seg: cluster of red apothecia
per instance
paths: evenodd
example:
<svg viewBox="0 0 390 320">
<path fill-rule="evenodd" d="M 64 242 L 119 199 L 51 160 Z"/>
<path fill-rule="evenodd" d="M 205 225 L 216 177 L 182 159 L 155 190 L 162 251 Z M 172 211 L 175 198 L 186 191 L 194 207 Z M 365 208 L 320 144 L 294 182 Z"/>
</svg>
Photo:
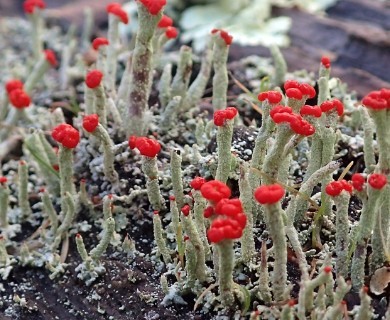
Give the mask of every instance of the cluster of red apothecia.
<svg viewBox="0 0 390 320">
<path fill-rule="evenodd" d="M 15 108 L 20 109 L 27 108 L 31 103 L 31 99 L 27 92 L 24 90 L 24 86 L 23 82 L 17 79 L 13 79 L 6 82 L 5 87 L 10 102 Z M 48 49 L 43 52 L 46 59 L 48 63 L 54 67 L 56 67 L 58 63 L 55 54 L 52 50 Z"/>
<path fill-rule="evenodd" d="M 28 14 L 33 14 L 36 8 L 43 9 L 46 7 L 46 3 L 42 0 L 26 0 L 23 4 L 23 8 L 25 13 Z"/>
<path fill-rule="evenodd" d="M 153 158 L 160 152 L 161 148 L 161 146 L 157 140 L 145 137 L 142 137 L 130 136 L 128 142 L 130 149 L 138 149 L 141 155 L 148 157 Z"/>
<path fill-rule="evenodd" d="M 109 42 L 107 38 L 103 37 L 97 37 L 99 38 L 95 38 L 92 42 L 92 46 L 94 50 L 98 51 L 101 46 L 105 46 L 109 45 Z"/>
<path fill-rule="evenodd" d="M 83 124 L 83 127 L 86 131 L 91 133 L 95 131 L 99 123 L 99 118 L 97 114 L 92 114 L 90 115 L 84 116 L 82 126 Z"/>
<path fill-rule="evenodd" d="M 282 99 L 281 93 L 277 91 L 266 91 L 268 92 L 263 92 L 258 95 L 258 100 L 264 102 L 266 99 L 272 106 L 270 115 L 274 122 L 278 124 L 283 123 L 288 123 L 293 131 L 298 134 L 306 136 L 309 136 L 315 133 L 315 129 L 313 125 L 308 122 L 308 121 L 302 117 L 314 117 L 319 118 L 325 112 L 329 112 L 335 110 L 340 117 L 342 115 L 344 110 L 343 105 L 339 100 L 335 99 L 324 102 L 319 106 L 304 105 L 301 109 L 299 114 L 294 113 L 290 107 L 278 105 Z M 300 83 L 293 80 L 289 80 L 284 83 L 284 88 L 286 92 L 286 96 L 290 99 L 301 100 L 315 97 L 316 93 L 315 89 L 311 85 L 304 83 Z"/>
<path fill-rule="evenodd" d="M 227 107 L 226 109 L 220 110 L 215 111 L 214 114 L 213 119 L 214 117 L 214 124 L 217 126 L 221 126 L 225 125 L 227 120 L 232 120 L 238 113 L 237 109 L 233 107 Z"/>
<path fill-rule="evenodd" d="M 149 12 L 149 13 L 153 15 L 157 15 L 162 9 L 166 4 L 166 0 L 139 0 L 146 8 Z"/>
<path fill-rule="evenodd" d="M 165 29 L 165 36 L 170 39 L 173 39 L 177 37 L 178 36 L 178 32 L 177 28 L 173 27 L 173 19 L 166 15 L 163 15 L 158 24 L 157 27 L 161 29 Z"/>
<path fill-rule="evenodd" d="M 301 115 L 293 113 L 292 109 L 289 107 L 277 105 L 270 111 L 270 115 L 272 119 L 276 124 L 285 123 L 289 123 L 291 130 L 298 134 L 302 135 L 307 136 L 314 134 L 315 130 L 314 126 L 307 121 L 303 119 Z"/>
<path fill-rule="evenodd" d="M 64 147 L 71 149 L 75 148 L 78 144 L 80 140 L 80 136 L 79 131 L 70 125 L 68 124 L 63 123 L 55 127 L 52 131 L 52 138 L 59 143 Z"/>
<path fill-rule="evenodd" d="M 100 84 L 102 80 L 103 76 L 103 73 L 95 68 L 87 73 L 85 80 L 85 82 L 88 88 L 92 89 L 97 88 Z"/>
<path fill-rule="evenodd" d="M 112 14 L 118 17 L 124 24 L 128 24 L 129 21 L 127 13 L 122 8 L 121 4 L 119 3 L 114 2 L 109 4 L 108 4 L 106 8 L 107 13 Z"/>
<path fill-rule="evenodd" d="M 20 80 L 14 79 L 14 80 L 7 81 L 5 86 L 8 97 L 10 102 L 15 108 L 20 109 L 28 107 L 31 103 L 31 100 L 28 94 L 23 89 L 24 85 Z"/>
<path fill-rule="evenodd" d="M 302 99 L 314 98 L 316 96 L 316 92 L 314 88 L 310 85 L 306 83 L 299 83 L 298 81 L 292 80 L 288 80 L 284 83 L 284 87 L 286 94 L 286 96 L 291 99 L 301 100 Z"/>
<path fill-rule="evenodd" d="M 346 191 L 352 193 L 353 189 L 358 191 L 362 191 L 365 183 L 365 179 L 362 174 L 358 173 L 352 175 L 350 183 L 345 180 L 334 181 L 330 183 L 326 186 L 325 191 L 329 196 L 335 197 L 340 195 L 342 191 Z M 379 190 L 385 187 L 387 183 L 387 178 L 384 174 L 373 173 L 368 178 L 368 184 L 374 189 Z"/>
<path fill-rule="evenodd" d="M 379 90 L 371 92 L 364 97 L 362 101 L 363 105 L 370 109 L 375 110 L 377 110 L 390 109 L 390 89 L 383 88 Z"/>
<path fill-rule="evenodd" d="M 232 240 L 240 238 L 246 225 L 247 218 L 243 210 L 241 201 L 237 198 L 233 199 L 229 199 L 231 195 L 231 190 L 226 184 L 218 180 L 214 180 L 206 182 L 203 178 L 197 177 L 190 184 L 192 188 L 201 192 L 202 196 L 210 202 L 210 206 L 205 209 L 204 214 L 205 218 L 213 218 L 207 234 L 209 241 L 213 243 L 217 243 L 228 239 Z M 182 210 L 183 214 L 188 214 L 190 208 L 185 206 Z"/>
<path fill-rule="evenodd" d="M 211 33 L 214 34 L 218 33 L 219 31 L 220 36 L 224 41 L 227 46 L 231 45 L 232 41 L 233 41 L 233 37 L 227 32 L 221 29 L 212 29 Z"/>
<path fill-rule="evenodd" d="M 330 57 L 324 56 L 321 59 L 321 63 L 324 68 L 329 69 L 331 66 L 331 62 L 329 58 Z"/>
<path fill-rule="evenodd" d="M 270 185 L 263 185 L 259 187 L 255 190 L 254 195 L 255 199 L 261 204 L 264 205 L 272 205 L 278 203 L 283 197 L 285 193 L 284 189 L 281 185 L 277 184 L 272 184 Z"/>
</svg>

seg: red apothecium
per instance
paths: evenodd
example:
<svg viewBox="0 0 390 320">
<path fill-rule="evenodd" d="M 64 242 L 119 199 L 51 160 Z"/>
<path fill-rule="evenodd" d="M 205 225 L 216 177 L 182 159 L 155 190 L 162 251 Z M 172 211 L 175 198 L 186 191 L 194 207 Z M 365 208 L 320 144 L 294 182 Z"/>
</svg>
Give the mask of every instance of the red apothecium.
<svg viewBox="0 0 390 320">
<path fill-rule="evenodd" d="M 259 187 L 255 190 L 254 195 L 255 199 L 261 204 L 274 204 L 278 202 L 283 198 L 285 191 L 281 185 L 277 184 L 272 184 L 270 185 L 263 185 Z"/>
<path fill-rule="evenodd" d="M 68 124 L 63 123 L 55 127 L 52 131 L 52 136 L 54 140 L 61 144 L 62 144 L 62 146 L 70 149 L 75 148 L 78 144 L 80 140 L 80 136 L 79 132 L 75 128 Z"/>
</svg>

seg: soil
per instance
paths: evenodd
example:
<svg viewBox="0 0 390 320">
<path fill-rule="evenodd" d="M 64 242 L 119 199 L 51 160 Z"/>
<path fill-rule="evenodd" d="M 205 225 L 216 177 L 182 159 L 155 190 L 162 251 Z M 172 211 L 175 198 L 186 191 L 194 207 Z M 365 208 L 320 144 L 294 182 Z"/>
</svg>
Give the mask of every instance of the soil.
<svg viewBox="0 0 390 320">
<path fill-rule="evenodd" d="M 188 305 L 182 306 L 174 305 L 167 307 L 160 305 L 164 296 L 160 284 L 160 275 L 162 270 L 156 272 L 156 262 L 147 257 L 153 249 L 153 231 L 151 218 L 144 203 L 139 203 L 138 218 L 132 220 L 129 228 L 120 232 L 124 235 L 128 233 L 140 253 L 131 259 L 122 253 L 108 251 L 103 260 L 103 265 L 108 271 L 88 288 L 77 276 L 74 269 L 81 262 L 73 241 L 70 241 L 69 253 L 66 261 L 69 265 L 65 275 L 50 281 L 47 271 L 42 268 L 33 269 L 18 266 L 14 268 L 9 278 L 3 283 L 5 291 L 0 293 L 0 320 L 17 319 L 25 320 L 56 319 L 78 320 L 113 319 L 117 320 L 156 319 L 210 319 L 211 315 L 203 315 L 199 311 L 193 312 L 194 295 L 183 296 Z M 390 86 L 390 73 L 383 66 L 389 64 L 390 51 L 389 24 L 390 8 L 384 3 L 367 0 L 342 0 L 329 10 L 327 16 L 322 18 L 305 13 L 295 9 L 275 9 L 275 13 L 291 16 L 294 20 L 290 34 L 292 41 L 291 47 L 283 51 L 290 69 L 304 68 L 315 71 L 322 53 L 332 56 L 332 72 L 341 78 L 361 97 L 369 91 Z M 97 25 L 104 25 L 105 21 L 104 6 L 111 1 L 77 0 L 53 0 L 48 2 L 49 7 L 48 14 L 52 19 L 61 21 L 63 26 L 67 26 L 70 22 L 81 23 L 82 19 L 80 7 L 92 4 L 97 12 Z M 241 70 L 235 70 L 235 61 L 250 54 L 269 56 L 268 48 L 260 47 L 241 47 L 233 45 L 230 52 L 231 72 L 239 74 Z M 9 15 L 20 15 L 21 1 L 0 0 L 0 11 Z M 289 279 L 294 285 L 293 294 L 297 295 L 297 286 L 300 276 L 299 270 L 292 256 L 288 264 Z M 373 296 L 373 305 L 377 314 L 384 316 L 386 306 L 380 303 L 380 299 L 385 296 L 390 296 L 390 288 L 381 296 Z M 351 160 L 357 162 L 356 172 L 362 165 L 361 156 L 357 159 L 353 150 L 349 150 L 342 160 L 344 168 Z M 358 199 L 354 199 L 350 206 L 351 221 L 358 219 L 360 206 Z M 346 296 L 348 310 L 360 303 L 357 294 L 351 293 Z M 236 130 L 235 139 L 246 139 L 253 134 L 243 127 Z M 96 232 L 92 230 L 83 235 L 86 240 L 86 246 L 96 242 Z M 17 295 L 26 299 L 26 306 L 17 306 L 13 301 Z M 237 88 L 231 88 L 228 96 L 237 95 Z M 13 314 L 5 313 L 9 305 L 13 305 Z M 34 230 L 31 226 L 25 231 L 29 236 Z M 208 146 L 211 151 L 215 149 L 215 141 Z M 260 252 L 260 244 L 258 240 L 256 249 Z M 85 211 L 81 216 L 89 217 Z M 249 278 L 255 278 L 253 274 L 248 274 Z"/>
</svg>

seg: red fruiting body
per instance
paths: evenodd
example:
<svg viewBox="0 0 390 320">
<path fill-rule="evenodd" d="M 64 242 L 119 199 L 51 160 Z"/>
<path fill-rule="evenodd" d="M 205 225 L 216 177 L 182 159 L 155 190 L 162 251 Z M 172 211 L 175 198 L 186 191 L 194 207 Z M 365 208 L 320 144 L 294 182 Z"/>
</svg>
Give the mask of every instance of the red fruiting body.
<svg viewBox="0 0 390 320">
<path fill-rule="evenodd" d="M 328 112 L 333 110 L 334 109 L 335 109 L 338 115 L 341 116 L 342 116 L 344 111 L 344 107 L 341 101 L 337 99 L 332 99 L 334 100 L 330 100 L 323 102 L 320 106 L 322 112 Z"/>
<path fill-rule="evenodd" d="M 274 113 L 271 117 L 276 124 L 278 124 L 284 122 L 290 123 L 296 119 L 295 114 L 291 114 L 286 112 L 276 112 L 278 113 Z"/>
<path fill-rule="evenodd" d="M 333 197 L 338 196 L 340 195 L 344 188 L 343 187 L 343 183 L 342 185 L 341 181 L 334 181 L 330 183 L 325 187 L 325 191 L 328 195 Z"/>
<path fill-rule="evenodd" d="M 236 116 L 238 112 L 236 108 L 232 107 L 227 107 L 226 109 L 222 110 L 218 110 L 214 112 L 214 124 L 217 126 L 223 126 L 227 120 L 231 120 Z"/>
<path fill-rule="evenodd" d="M 190 185 L 193 189 L 198 190 L 200 190 L 201 186 L 207 181 L 202 177 L 195 177 L 190 183 Z"/>
<path fill-rule="evenodd" d="M 15 89 L 9 93 L 9 99 L 11 103 L 15 108 L 20 109 L 25 108 L 29 106 L 31 102 L 31 100 L 28 94 L 22 89 Z"/>
<path fill-rule="evenodd" d="M 170 201 L 175 201 L 176 199 L 174 195 L 170 195 L 169 198 Z"/>
<path fill-rule="evenodd" d="M 166 28 L 165 35 L 168 39 L 173 39 L 177 37 L 178 36 L 178 32 L 177 28 L 170 26 Z"/>
<path fill-rule="evenodd" d="M 161 147 L 158 141 L 156 140 L 145 137 L 138 137 L 136 140 L 136 148 L 140 151 L 141 155 L 146 156 L 152 158 L 156 156 L 160 151 Z"/>
<path fill-rule="evenodd" d="M 325 266 L 323 269 L 324 272 L 327 273 L 331 273 L 332 271 L 332 267 L 330 266 Z"/>
<path fill-rule="evenodd" d="M 331 63 L 329 57 L 325 56 L 324 55 L 321 59 L 321 63 L 324 68 L 329 69 L 331 67 Z"/>
<path fill-rule="evenodd" d="M 125 24 L 127 24 L 129 21 L 127 13 L 122 8 L 120 3 L 114 3 L 116 2 L 109 4 L 108 4 L 106 8 L 107 13 L 110 13 L 116 16 Z"/>
<path fill-rule="evenodd" d="M 208 206 L 208 208 L 207 206 L 203 213 L 204 218 L 209 218 L 214 215 L 214 208 L 212 206 Z"/>
<path fill-rule="evenodd" d="M 291 108 L 287 109 L 286 107 L 278 106 L 271 110 L 270 115 L 274 122 L 278 124 L 284 122 L 290 123 L 290 128 L 297 134 L 308 136 L 314 134 L 315 130 L 314 126 L 313 126 L 299 115 L 298 114 L 290 113 Z"/>
<path fill-rule="evenodd" d="M 166 0 L 139 0 L 139 2 L 140 2 L 144 5 L 151 15 L 157 15 L 166 4 Z"/>
<path fill-rule="evenodd" d="M 52 167 L 55 171 L 59 171 L 59 165 L 57 164 L 53 164 Z"/>
<path fill-rule="evenodd" d="M 62 144 L 62 146 L 70 149 L 76 147 L 80 140 L 80 136 L 78 131 L 75 128 L 68 124 L 63 123 L 55 127 L 52 131 L 52 136 L 55 141 Z"/>
<path fill-rule="evenodd" d="M 184 241 L 189 241 L 190 239 L 188 235 L 185 235 L 183 238 Z"/>
<path fill-rule="evenodd" d="M 217 243 L 223 240 L 224 238 L 224 233 L 222 229 L 221 228 L 217 228 L 213 227 L 215 228 L 210 228 L 207 232 L 207 236 L 210 242 L 215 243 Z"/>
<path fill-rule="evenodd" d="M 343 188 L 343 190 L 348 191 L 346 192 L 352 193 L 353 189 L 353 187 L 350 183 L 343 179 L 344 180 L 340 180 L 341 184 Z"/>
<path fill-rule="evenodd" d="M 282 95 L 280 92 L 276 91 L 266 91 L 268 92 L 263 92 L 258 95 L 258 99 L 259 101 L 263 101 L 268 100 L 269 103 L 271 104 L 275 104 L 280 103 L 280 102 L 282 99 Z"/>
<path fill-rule="evenodd" d="M 200 190 L 203 197 L 208 200 L 215 202 L 217 202 L 225 198 L 230 198 L 231 194 L 231 190 L 230 189 L 227 185 L 220 181 L 216 180 L 212 180 L 207 182 L 203 184 Z"/>
<path fill-rule="evenodd" d="M 136 148 L 136 144 L 137 138 L 136 136 L 130 136 L 128 142 L 128 146 L 129 144 L 130 149 L 132 149 L 132 150 Z"/>
<path fill-rule="evenodd" d="M 97 37 L 99 38 L 95 38 L 92 43 L 92 48 L 93 46 L 94 50 L 99 50 L 100 46 L 110 45 L 109 44 L 109 43 L 108 39 L 107 39 L 103 37 Z"/>
<path fill-rule="evenodd" d="M 48 50 L 44 50 L 45 58 L 46 60 L 51 66 L 56 67 L 58 64 L 56 57 L 56 56 L 53 50 L 47 49 Z"/>
<path fill-rule="evenodd" d="M 330 183 L 326 186 L 325 191 L 328 195 L 332 196 L 332 197 L 340 195 L 343 190 L 348 192 L 351 193 L 352 193 L 353 189 L 353 185 L 352 185 L 345 180 L 341 180 L 339 181 L 334 181 Z"/>
<path fill-rule="evenodd" d="M 293 299 L 291 299 L 288 301 L 288 305 L 291 307 L 294 307 L 296 303 L 297 302 Z"/>
<path fill-rule="evenodd" d="M 371 174 L 368 179 L 368 182 L 372 188 L 377 189 L 382 189 L 387 183 L 387 178 L 385 175 L 379 174 L 373 173 L 375 174 Z"/>
<path fill-rule="evenodd" d="M 14 80 L 10 80 L 6 82 L 5 87 L 7 94 L 10 94 L 13 90 L 18 89 L 23 89 L 24 84 L 19 80 L 15 79 Z"/>
<path fill-rule="evenodd" d="M 191 209 L 189 205 L 187 205 L 189 204 L 185 205 L 181 208 L 181 212 L 182 212 L 184 216 L 188 216 L 190 212 Z"/>
<path fill-rule="evenodd" d="M 310 85 L 305 83 L 300 84 L 300 83 L 294 80 L 287 80 L 284 84 L 284 88 L 286 91 L 287 96 L 288 96 L 295 99 L 299 100 L 299 94 L 295 91 L 298 90 L 301 92 L 302 96 L 306 96 L 309 98 L 314 98 L 316 94 L 316 92 L 314 88 Z M 297 89 L 293 91 L 288 89 Z"/>
<path fill-rule="evenodd" d="M 385 100 L 386 100 L 387 106 L 389 109 L 390 107 L 390 89 L 387 89 L 384 88 L 380 89 L 380 97 Z"/>
<path fill-rule="evenodd" d="M 317 118 L 321 117 L 322 113 L 322 111 L 320 107 L 316 106 L 305 105 L 301 108 L 300 113 L 303 116 L 310 116 L 317 117 Z"/>
<path fill-rule="evenodd" d="M 207 233 L 208 238 L 210 242 L 217 243 L 226 239 L 237 239 L 241 237 L 243 232 L 243 228 L 242 228 L 237 221 L 231 218 L 221 219 L 223 218 L 216 218 L 211 224 L 210 228 Z"/>
<path fill-rule="evenodd" d="M 225 115 L 226 119 L 232 120 L 237 114 L 238 112 L 236 108 L 234 107 L 227 107 L 225 110 Z"/>
<path fill-rule="evenodd" d="M 247 221 L 247 216 L 243 213 L 242 212 L 237 214 L 236 215 L 234 218 L 238 223 L 242 229 L 244 229 L 246 225 Z"/>
<path fill-rule="evenodd" d="M 99 123 L 99 118 L 97 114 L 90 114 L 92 115 L 88 115 L 83 118 L 83 127 L 86 131 L 91 133 L 91 132 L 95 131 L 95 130 Z"/>
<path fill-rule="evenodd" d="M 8 179 L 6 177 L 2 176 L 0 176 L 0 184 L 2 184 L 7 183 Z"/>
<path fill-rule="evenodd" d="M 390 89 L 388 89 L 382 88 L 381 90 L 377 91 L 373 91 L 368 94 L 363 98 L 362 103 L 362 104 L 368 108 L 375 110 L 380 110 L 388 108 L 390 108 Z"/>
<path fill-rule="evenodd" d="M 168 17 L 170 16 L 164 15 L 163 15 L 159 22 L 157 26 L 159 28 L 165 28 L 173 26 L 173 22 L 172 18 Z"/>
<path fill-rule="evenodd" d="M 291 123 L 290 124 L 292 130 L 297 134 L 299 134 L 305 136 L 310 136 L 315 133 L 315 128 L 310 123 L 305 120 L 304 120 L 301 118 L 297 118 L 297 120 Z"/>
<path fill-rule="evenodd" d="M 159 211 L 158 210 L 154 210 L 153 213 L 155 215 L 159 215 Z"/>
<path fill-rule="evenodd" d="M 294 80 L 286 80 L 284 84 L 284 88 L 286 91 L 291 88 L 299 88 L 300 83 Z"/>
<path fill-rule="evenodd" d="M 308 96 L 310 98 L 314 98 L 316 96 L 316 92 L 314 88 L 310 85 L 306 83 L 301 83 L 303 84 L 300 84 L 299 88 L 301 92 L 304 96 Z"/>
<path fill-rule="evenodd" d="M 283 198 L 285 191 L 281 185 L 277 184 L 273 184 L 271 185 L 263 185 L 259 187 L 255 190 L 254 195 L 255 199 L 261 204 L 274 204 L 278 202 Z"/>
<path fill-rule="evenodd" d="M 221 38 L 225 41 L 226 45 L 231 45 L 233 38 L 232 36 L 225 31 L 221 30 L 220 33 Z"/>
<path fill-rule="evenodd" d="M 225 122 L 225 117 L 224 110 L 218 110 L 214 112 L 214 124 L 217 126 L 223 126 Z"/>
<path fill-rule="evenodd" d="M 93 89 L 99 86 L 103 77 L 103 73 L 100 71 L 96 69 L 89 71 L 86 77 L 85 81 L 88 88 Z"/>
<path fill-rule="evenodd" d="M 270 115 L 272 119 L 274 115 L 278 113 L 285 113 L 292 114 L 293 112 L 291 107 L 284 106 L 280 105 L 276 105 L 275 107 L 271 109 L 270 114 Z"/>
<path fill-rule="evenodd" d="M 218 202 L 215 207 L 215 213 L 219 215 L 224 215 L 232 217 L 236 216 L 239 213 L 243 212 L 242 204 L 240 200 L 241 199 L 236 198 L 234 199 L 223 199 Z"/>
<path fill-rule="evenodd" d="M 301 91 L 297 88 L 290 88 L 286 90 L 286 94 L 288 98 L 292 99 L 301 100 L 303 96 Z"/>
<path fill-rule="evenodd" d="M 365 184 L 365 179 L 362 174 L 358 173 L 356 173 L 352 175 L 351 179 L 353 188 L 359 191 L 361 191 L 363 190 L 364 182 Z"/>
<path fill-rule="evenodd" d="M 42 0 L 26 0 L 23 4 L 23 8 L 25 13 L 29 14 L 33 14 L 36 7 L 37 8 L 44 9 L 46 6 L 45 2 Z"/>
<path fill-rule="evenodd" d="M 231 45 L 233 38 L 230 34 L 223 30 L 219 29 L 214 29 L 210 32 L 213 34 L 217 33 L 218 31 L 220 34 L 220 36 L 224 41 L 227 46 Z"/>
</svg>

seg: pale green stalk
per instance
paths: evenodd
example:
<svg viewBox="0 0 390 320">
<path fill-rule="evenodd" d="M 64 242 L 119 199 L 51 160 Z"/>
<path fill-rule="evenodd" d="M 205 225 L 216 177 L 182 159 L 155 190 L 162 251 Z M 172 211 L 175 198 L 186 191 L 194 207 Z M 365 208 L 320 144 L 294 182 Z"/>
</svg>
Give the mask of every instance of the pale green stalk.
<svg viewBox="0 0 390 320">
<path fill-rule="evenodd" d="M 227 94 L 228 84 L 227 61 L 228 57 L 229 47 L 221 37 L 219 32 L 217 32 L 213 35 L 214 41 L 214 46 L 213 67 L 214 71 L 213 84 L 213 93 L 212 102 L 214 111 L 225 109 L 227 106 Z"/>
<path fill-rule="evenodd" d="M 158 213 L 154 213 L 153 216 L 153 229 L 154 237 L 157 247 L 158 251 L 162 256 L 165 263 L 166 264 L 170 263 L 172 261 L 169 250 L 166 245 L 165 238 L 164 240 L 163 233 L 163 229 L 160 217 Z"/>
<path fill-rule="evenodd" d="M 233 120 L 226 120 L 225 124 L 221 126 L 218 126 L 217 138 L 218 154 L 218 161 L 217 170 L 216 174 L 215 179 L 225 183 L 230 175 L 232 158 L 231 150 L 231 146 L 233 134 Z"/>
<path fill-rule="evenodd" d="M 162 16 L 162 12 L 160 12 L 156 15 L 151 15 L 147 9 L 141 2 L 137 2 L 139 27 L 136 38 L 136 42 L 132 58 L 132 63 L 131 76 L 129 90 L 129 105 L 126 116 L 126 127 L 125 129 L 128 135 L 133 135 L 142 136 L 147 129 L 148 125 L 144 120 L 145 113 L 148 109 L 148 100 L 151 88 L 152 61 L 153 54 L 152 41 L 156 28 L 156 27 Z"/>
<path fill-rule="evenodd" d="M 22 217 L 25 218 L 29 218 L 32 214 L 32 210 L 29 202 L 28 189 L 28 167 L 25 161 L 21 160 L 23 161 L 19 161 L 18 170 L 18 204 L 20 209 L 22 213 Z"/>
</svg>

